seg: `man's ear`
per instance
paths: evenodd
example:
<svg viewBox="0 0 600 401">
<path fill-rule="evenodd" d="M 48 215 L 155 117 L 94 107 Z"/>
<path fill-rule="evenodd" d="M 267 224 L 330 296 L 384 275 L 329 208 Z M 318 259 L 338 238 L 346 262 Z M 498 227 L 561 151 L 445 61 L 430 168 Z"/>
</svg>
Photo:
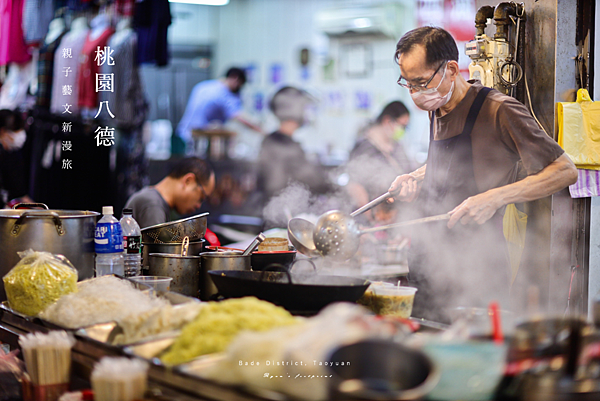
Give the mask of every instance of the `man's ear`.
<svg viewBox="0 0 600 401">
<path fill-rule="evenodd" d="M 448 63 L 448 71 L 452 73 L 452 76 L 456 76 L 460 74 L 460 66 L 459 66 L 457 61 L 453 60 L 450 60 Z"/>
<path fill-rule="evenodd" d="M 185 174 L 182 178 L 183 183 L 186 185 L 188 185 L 196 182 L 196 179 L 195 174 L 190 172 L 190 173 Z"/>
</svg>

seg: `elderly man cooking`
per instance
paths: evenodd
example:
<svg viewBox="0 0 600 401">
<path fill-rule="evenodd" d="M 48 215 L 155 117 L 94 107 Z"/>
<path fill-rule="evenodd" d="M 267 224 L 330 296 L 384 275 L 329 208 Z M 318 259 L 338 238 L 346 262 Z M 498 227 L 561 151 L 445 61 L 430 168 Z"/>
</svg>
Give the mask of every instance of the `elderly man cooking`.
<svg viewBox="0 0 600 401">
<path fill-rule="evenodd" d="M 435 27 L 420 27 L 405 34 L 398 42 L 395 55 L 401 74 L 397 84 L 408 89 L 415 104 L 420 108 L 430 112 L 430 145 L 426 165 L 408 174 L 397 176 L 390 188 L 390 192 L 398 192 L 396 199 L 405 202 L 413 202 L 419 216 L 426 216 L 449 213 L 449 222 L 427 224 L 414 231 L 409 259 L 410 280 L 418 289 L 413 315 L 447 321 L 445 310 L 454 306 L 485 306 L 492 298 L 505 303 L 509 286 L 508 259 L 502 229 L 502 215 L 506 205 L 538 199 L 552 194 L 577 181 L 577 172 L 573 163 L 559 146 L 541 130 L 524 105 L 498 91 L 484 87 L 478 80 L 466 81 L 460 73 L 456 43 L 448 31 Z"/>
</svg>

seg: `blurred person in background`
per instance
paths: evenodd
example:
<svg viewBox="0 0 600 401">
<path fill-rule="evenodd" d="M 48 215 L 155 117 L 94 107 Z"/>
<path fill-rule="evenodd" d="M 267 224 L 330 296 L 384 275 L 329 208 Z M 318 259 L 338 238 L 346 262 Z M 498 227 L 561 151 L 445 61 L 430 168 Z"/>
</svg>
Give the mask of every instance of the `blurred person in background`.
<svg viewBox="0 0 600 401">
<path fill-rule="evenodd" d="M 213 169 L 208 162 L 196 157 L 187 157 L 175 162 L 168 175 L 155 185 L 146 187 L 135 193 L 129 198 L 125 207 L 132 208 L 134 218 L 142 229 L 151 226 L 164 223 L 179 218 L 173 214 L 188 215 L 199 209 L 203 201 L 213 192 L 215 185 L 215 175 Z"/>
<path fill-rule="evenodd" d="M 25 123 L 20 113 L 15 111 L 5 109 L 0 111 L 0 203 L 1 207 L 9 206 L 19 203 L 30 203 L 34 201 L 27 195 L 28 189 L 28 183 L 27 170 L 24 156 L 22 150 L 27 138 L 25 130 Z"/>
<path fill-rule="evenodd" d="M 301 145 L 292 138 L 295 131 L 306 123 L 305 118 L 306 108 L 315 101 L 307 92 L 291 86 L 287 86 L 278 90 L 273 96 L 269 104 L 270 109 L 280 122 L 278 129 L 266 137 L 262 142 L 258 160 L 258 175 L 257 186 L 263 197 L 263 204 L 266 205 L 271 198 L 281 192 L 292 183 L 300 183 L 308 187 L 312 193 L 323 193 L 330 189 L 330 184 L 322 167 L 309 161 Z"/>
<path fill-rule="evenodd" d="M 358 140 L 350 154 L 346 167 L 349 178 L 347 190 L 354 204 L 355 209 L 386 192 L 390 183 L 398 176 L 412 171 L 416 167 L 412 159 L 407 155 L 401 142 L 410 119 L 409 111 L 401 101 L 393 101 L 385 106 L 375 121 L 367 126 L 363 137 Z M 375 213 L 367 212 L 366 216 L 371 219 L 375 218 Z"/>
<path fill-rule="evenodd" d="M 262 129 L 242 116 L 242 101 L 239 94 L 246 81 L 246 73 L 240 68 L 233 67 L 228 70 L 223 79 L 207 80 L 196 84 L 191 93 L 183 116 L 177 127 L 177 134 L 187 145 L 189 150 L 193 148 L 192 130 L 196 129 L 209 130 L 215 128 L 215 124 L 224 124 L 229 120 L 233 119 L 262 134 Z"/>
<path fill-rule="evenodd" d="M 398 42 L 395 56 L 400 68 L 399 85 L 408 89 L 416 106 L 430 113 L 430 141 L 427 162 L 421 168 L 396 178 L 388 190 L 397 193 L 396 200 L 413 203 L 416 218 L 449 213 L 450 220 L 411 227 L 412 240 L 409 255 L 409 281 L 419 289 L 415 297 L 414 312 L 415 316 L 448 321 L 450 307 L 463 306 L 487 307 L 492 299 L 507 307 L 510 275 L 506 244 L 503 232 L 503 213 L 508 204 L 536 200 L 559 191 L 577 180 L 577 171 L 573 163 L 557 143 L 542 130 L 522 103 L 496 90 L 484 87 L 479 80 L 466 81 L 462 76 L 458 62 L 458 48 L 451 34 L 441 28 L 426 26 L 409 31 Z"/>
</svg>

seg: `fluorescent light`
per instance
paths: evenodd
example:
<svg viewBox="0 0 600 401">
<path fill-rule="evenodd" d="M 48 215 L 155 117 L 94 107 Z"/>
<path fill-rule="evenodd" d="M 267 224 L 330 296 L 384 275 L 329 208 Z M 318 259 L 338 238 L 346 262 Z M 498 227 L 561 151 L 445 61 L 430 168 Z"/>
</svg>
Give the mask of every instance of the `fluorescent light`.
<svg viewBox="0 0 600 401">
<path fill-rule="evenodd" d="M 372 26 L 372 22 L 370 18 L 355 18 L 352 22 L 355 28 L 367 28 Z"/>
<path fill-rule="evenodd" d="M 201 5 L 221 6 L 229 4 L 229 0 L 169 0 L 169 2 L 176 3 L 194 4 Z"/>
</svg>

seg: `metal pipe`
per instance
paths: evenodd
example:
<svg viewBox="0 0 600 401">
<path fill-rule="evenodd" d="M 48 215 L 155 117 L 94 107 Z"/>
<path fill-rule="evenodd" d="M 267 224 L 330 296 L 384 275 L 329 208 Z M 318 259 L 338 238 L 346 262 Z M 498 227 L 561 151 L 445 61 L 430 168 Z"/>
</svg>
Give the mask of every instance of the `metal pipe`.
<svg viewBox="0 0 600 401">
<path fill-rule="evenodd" d="M 484 34 L 485 29 L 487 25 L 487 20 L 493 18 L 494 14 L 494 6 L 483 6 L 478 9 L 475 18 L 476 36 L 480 36 Z"/>
<path fill-rule="evenodd" d="M 508 40 L 508 26 L 512 24 L 510 16 L 516 16 L 516 4 L 513 2 L 504 2 L 497 5 L 494 12 L 494 19 L 496 26 L 496 32 L 493 39 L 501 39 Z"/>
</svg>

